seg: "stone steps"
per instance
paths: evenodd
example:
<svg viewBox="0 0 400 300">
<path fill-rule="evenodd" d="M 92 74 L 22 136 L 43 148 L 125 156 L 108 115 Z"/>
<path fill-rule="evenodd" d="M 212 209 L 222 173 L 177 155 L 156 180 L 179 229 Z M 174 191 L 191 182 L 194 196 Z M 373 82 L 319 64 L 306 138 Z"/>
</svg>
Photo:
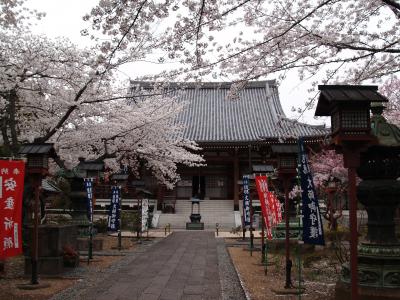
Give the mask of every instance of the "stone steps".
<svg viewBox="0 0 400 300">
<path fill-rule="evenodd" d="M 215 229 L 217 223 L 219 224 L 219 228 L 229 230 L 235 227 L 235 219 L 233 209 L 233 200 L 205 200 L 200 203 L 200 212 L 205 229 Z M 171 228 L 180 229 L 186 228 L 186 222 L 190 221 L 189 217 L 191 213 L 191 203 L 187 200 L 177 200 L 175 207 L 176 214 L 161 214 L 159 218 L 158 227 L 161 228 L 168 224 L 171 224 Z M 197 204 L 194 208 L 194 213 L 197 213 Z"/>
</svg>

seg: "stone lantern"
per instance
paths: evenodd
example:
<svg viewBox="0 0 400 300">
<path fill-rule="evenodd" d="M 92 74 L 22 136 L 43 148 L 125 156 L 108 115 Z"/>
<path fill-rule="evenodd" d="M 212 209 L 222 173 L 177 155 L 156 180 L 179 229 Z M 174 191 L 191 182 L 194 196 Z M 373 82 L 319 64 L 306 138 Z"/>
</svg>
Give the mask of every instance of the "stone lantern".
<svg viewBox="0 0 400 300">
<path fill-rule="evenodd" d="M 358 176 L 362 179 L 357 188 L 357 199 L 364 205 L 368 215 L 367 234 L 365 241 L 361 242 L 358 249 L 358 268 L 360 291 L 363 297 L 370 297 L 367 299 L 394 299 L 400 295 L 400 243 L 396 237 L 394 217 L 396 209 L 400 203 L 400 181 L 396 179 L 400 178 L 400 130 L 397 126 L 388 123 L 382 115 L 383 106 L 379 103 L 371 107 L 373 114 L 371 118 L 371 134 L 377 138 L 377 143 L 373 145 L 365 152 L 361 154 L 361 163 L 357 171 Z M 349 270 L 344 268 L 342 275 L 342 282 L 349 282 Z"/>
<path fill-rule="evenodd" d="M 64 176 L 68 178 L 70 183 L 71 189 L 70 195 L 71 207 L 72 211 L 71 214 L 73 221 L 72 223 L 78 226 L 79 231 L 80 235 L 86 236 L 88 234 L 89 222 L 87 215 L 87 193 L 84 187 L 84 178 L 94 178 L 94 182 L 96 182 L 101 178 L 104 171 L 104 162 L 94 161 L 87 161 L 80 157 L 79 164 L 71 171 L 66 171 Z M 95 199 L 93 199 L 93 205 L 95 205 Z"/>
<path fill-rule="evenodd" d="M 92 178 L 96 181 L 103 177 L 104 175 L 105 164 L 101 161 L 91 160 L 86 160 L 83 158 L 79 158 L 79 163 L 76 167 L 76 169 L 79 174 L 82 178 Z"/>
</svg>

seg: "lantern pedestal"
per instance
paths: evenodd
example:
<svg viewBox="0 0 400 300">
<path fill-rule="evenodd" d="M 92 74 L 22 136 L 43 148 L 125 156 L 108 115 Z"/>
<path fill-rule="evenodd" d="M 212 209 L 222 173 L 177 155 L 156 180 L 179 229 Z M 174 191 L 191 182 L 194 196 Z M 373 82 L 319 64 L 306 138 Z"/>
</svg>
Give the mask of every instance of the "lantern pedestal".
<svg viewBox="0 0 400 300">
<path fill-rule="evenodd" d="M 357 187 L 357 198 L 365 207 L 368 214 L 367 234 L 366 241 L 359 244 L 358 251 L 358 261 L 359 289 L 362 299 L 372 299 L 376 300 L 391 299 L 397 299 L 400 294 L 400 243 L 397 239 L 395 232 L 395 224 L 394 220 L 396 209 L 400 201 L 400 182 L 396 180 L 400 169 L 400 160 L 396 151 L 382 146 L 373 146 L 361 158 L 361 164 L 357 171 L 359 176 L 364 180 Z M 344 299 L 350 282 L 350 269 L 348 265 L 343 265 L 341 280 L 336 289 L 336 299 Z M 350 299 L 348 294 L 347 299 Z"/>
<path fill-rule="evenodd" d="M 201 222 L 200 208 L 200 204 L 201 200 L 196 198 L 193 198 L 189 201 L 191 201 L 191 210 L 190 221 L 192 222 L 187 222 L 186 225 L 186 229 L 189 230 L 204 230 L 204 223 Z M 196 204 L 197 206 L 197 213 L 194 213 L 194 208 Z"/>
<path fill-rule="evenodd" d="M 39 225 L 38 230 L 38 255 L 37 270 L 39 274 L 52 275 L 59 274 L 63 272 L 66 265 L 72 256 L 75 260 L 75 267 L 79 262 L 79 255 L 77 251 L 77 228 L 73 225 L 51 225 L 47 224 L 45 225 Z M 25 249 L 25 274 L 30 274 L 32 271 L 31 259 L 30 255 L 30 249 Z M 28 245 L 30 245 L 32 237 L 28 236 Z M 26 229 L 31 230 L 32 226 L 31 226 Z"/>
<path fill-rule="evenodd" d="M 298 217 L 295 218 L 290 218 L 289 227 L 289 238 L 297 241 L 297 240 L 301 239 L 301 237 L 303 228 L 302 222 L 301 224 Z M 286 237 L 286 232 L 285 223 L 279 223 L 273 230 L 273 237 L 275 241 L 275 239 L 278 241 L 284 242 L 284 241 Z"/>
</svg>

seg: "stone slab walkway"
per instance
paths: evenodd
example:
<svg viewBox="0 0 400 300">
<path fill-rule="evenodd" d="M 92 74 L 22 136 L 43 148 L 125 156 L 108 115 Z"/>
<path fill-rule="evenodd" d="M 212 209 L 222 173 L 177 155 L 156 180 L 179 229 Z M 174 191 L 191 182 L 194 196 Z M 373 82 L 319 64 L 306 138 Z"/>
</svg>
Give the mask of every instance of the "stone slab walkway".
<svg viewBox="0 0 400 300">
<path fill-rule="evenodd" d="M 229 258 L 224 252 L 226 248 L 222 249 L 221 240 L 217 241 L 213 232 L 195 231 L 175 232 L 166 238 L 152 246 L 110 276 L 81 296 L 84 299 L 110 300 L 141 299 L 146 300 L 189 299 L 193 300 L 200 299 L 245 299 L 236 275 L 232 271 L 233 267 Z"/>
</svg>

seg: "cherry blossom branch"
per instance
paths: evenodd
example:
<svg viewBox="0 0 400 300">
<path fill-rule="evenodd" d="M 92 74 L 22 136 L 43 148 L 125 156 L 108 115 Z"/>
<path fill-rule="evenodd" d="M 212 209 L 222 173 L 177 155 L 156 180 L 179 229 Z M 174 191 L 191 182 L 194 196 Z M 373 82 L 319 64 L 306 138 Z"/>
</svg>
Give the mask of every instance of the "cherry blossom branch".
<svg viewBox="0 0 400 300">
<path fill-rule="evenodd" d="M 136 14 L 132 22 L 128 28 L 123 34 L 121 38 L 119 40 L 117 44 L 111 52 L 109 56 L 108 65 L 111 65 L 111 61 L 117 51 L 120 47 L 125 38 L 133 27 L 135 26 L 137 20 L 138 20 L 140 13 L 147 2 L 147 0 L 144 0 L 141 5 L 140 5 Z"/>
<path fill-rule="evenodd" d="M 44 142 L 51 138 L 64 124 L 67 121 L 69 117 L 75 110 L 78 106 L 77 105 L 73 105 L 69 107 L 65 113 L 60 119 L 55 126 L 51 129 L 49 131 L 44 137 L 38 139 L 39 142 Z M 85 91 L 92 82 L 94 78 L 91 78 L 91 79 L 87 81 L 85 85 L 79 90 L 74 99 L 75 102 L 79 101 L 80 98 Z"/>
<path fill-rule="evenodd" d="M 203 13 L 205 5 L 205 0 L 202 0 L 201 3 L 201 7 L 200 7 L 198 23 L 196 33 L 196 42 L 195 40 L 196 46 L 195 54 L 196 56 L 197 66 L 199 66 L 201 65 L 201 61 L 200 56 L 201 58 L 199 47 L 199 37 L 201 29 L 201 27 L 200 25 L 202 21 Z"/>
<path fill-rule="evenodd" d="M 381 0 L 381 1 L 389 6 L 394 9 L 399 10 L 400 10 L 400 4 L 397 2 L 393 0 Z"/>
</svg>

